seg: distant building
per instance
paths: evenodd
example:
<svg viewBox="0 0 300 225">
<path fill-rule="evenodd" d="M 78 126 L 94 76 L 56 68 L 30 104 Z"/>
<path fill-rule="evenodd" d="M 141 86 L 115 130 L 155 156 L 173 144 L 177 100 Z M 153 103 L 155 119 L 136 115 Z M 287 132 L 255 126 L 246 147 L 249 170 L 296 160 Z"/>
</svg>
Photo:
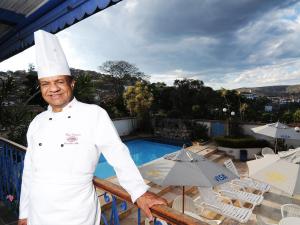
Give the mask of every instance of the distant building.
<svg viewBox="0 0 300 225">
<path fill-rule="evenodd" d="M 273 105 L 266 105 L 264 111 L 267 112 L 272 112 L 273 107 L 271 106 Z"/>
<path fill-rule="evenodd" d="M 300 101 L 300 99 L 299 98 L 291 97 L 269 97 L 267 98 L 271 100 L 273 104 L 278 104 L 282 105 L 290 103 L 299 103 Z"/>
<path fill-rule="evenodd" d="M 254 92 L 253 94 L 251 90 L 248 91 L 250 92 L 241 92 L 241 96 L 245 97 L 245 98 L 253 100 L 257 98 L 257 96 Z"/>
</svg>

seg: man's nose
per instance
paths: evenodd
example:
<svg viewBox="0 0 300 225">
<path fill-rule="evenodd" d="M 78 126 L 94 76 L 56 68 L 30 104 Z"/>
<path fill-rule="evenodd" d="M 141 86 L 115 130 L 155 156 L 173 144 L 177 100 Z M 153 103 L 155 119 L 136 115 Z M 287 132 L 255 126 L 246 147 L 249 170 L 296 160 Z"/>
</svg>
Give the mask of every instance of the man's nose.
<svg viewBox="0 0 300 225">
<path fill-rule="evenodd" d="M 60 89 L 58 85 L 54 84 L 51 84 L 49 88 L 49 91 L 54 92 L 60 91 L 58 90 Z"/>
</svg>

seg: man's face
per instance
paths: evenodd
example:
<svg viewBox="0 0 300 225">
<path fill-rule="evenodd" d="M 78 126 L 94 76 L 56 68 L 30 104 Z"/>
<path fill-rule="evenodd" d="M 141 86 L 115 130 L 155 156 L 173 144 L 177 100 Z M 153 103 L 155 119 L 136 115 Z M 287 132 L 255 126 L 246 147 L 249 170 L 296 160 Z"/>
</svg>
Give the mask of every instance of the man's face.
<svg viewBox="0 0 300 225">
<path fill-rule="evenodd" d="M 40 88 L 42 96 L 47 103 L 51 106 L 54 112 L 58 112 L 62 111 L 63 107 L 67 105 L 71 100 L 73 96 L 73 92 L 75 81 L 69 76 L 63 75 L 59 75 L 57 76 L 51 77 L 47 77 L 39 79 Z"/>
</svg>

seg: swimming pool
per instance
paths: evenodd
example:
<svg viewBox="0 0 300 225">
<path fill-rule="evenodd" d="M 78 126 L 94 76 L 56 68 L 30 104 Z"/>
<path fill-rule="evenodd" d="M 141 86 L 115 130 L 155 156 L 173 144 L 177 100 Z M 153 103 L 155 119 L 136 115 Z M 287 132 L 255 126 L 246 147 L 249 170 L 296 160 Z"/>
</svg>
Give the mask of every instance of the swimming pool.
<svg viewBox="0 0 300 225">
<path fill-rule="evenodd" d="M 137 166 L 139 166 L 153 160 L 163 156 L 164 155 L 178 150 L 182 148 L 179 146 L 172 145 L 155 142 L 151 141 L 143 140 L 131 140 L 133 141 L 128 141 L 124 142 L 127 146 L 133 159 Z M 96 176 L 103 179 L 116 175 L 113 169 L 107 162 L 103 156 L 102 154 L 99 160 L 99 162 L 96 168 L 95 175 Z"/>
</svg>

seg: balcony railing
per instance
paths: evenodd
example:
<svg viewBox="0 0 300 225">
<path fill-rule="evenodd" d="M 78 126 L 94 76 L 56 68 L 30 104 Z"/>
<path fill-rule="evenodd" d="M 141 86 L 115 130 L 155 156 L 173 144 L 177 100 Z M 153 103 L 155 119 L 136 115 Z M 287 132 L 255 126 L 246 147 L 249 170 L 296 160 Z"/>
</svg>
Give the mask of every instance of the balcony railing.
<svg viewBox="0 0 300 225">
<path fill-rule="evenodd" d="M 23 169 L 23 164 L 26 148 L 18 144 L 4 138 L 0 137 L 0 200 L 17 215 L 19 206 L 22 173 Z M 109 214 L 105 213 L 106 210 L 102 210 L 101 219 L 101 223 L 106 225 L 110 224 L 119 225 L 120 221 L 119 215 L 120 211 L 126 211 L 128 203 L 130 204 L 131 200 L 130 195 L 121 187 L 109 181 L 100 179 L 95 177 L 93 181 L 96 187 L 104 191 L 103 197 L 111 208 Z M 161 205 L 156 205 L 151 207 L 151 211 L 155 218 L 159 218 L 165 221 L 169 224 L 176 225 L 202 225 L 206 224 L 196 219 L 181 213 L 167 206 Z M 137 224 L 141 225 L 142 221 L 141 210 L 138 208 L 137 219 Z M 160 224 L 158 221 L 153 224 Z"/>
<path fill-rule="evenodd" d="M 26 151 L 26 148 L 23 146 L 6 139 L 0 137 L 0 200 L 17 215 L 18 213 L 19 202 L 20 198 L 21 182 L 23 168 L 23 164 Z"/>
</svg>

